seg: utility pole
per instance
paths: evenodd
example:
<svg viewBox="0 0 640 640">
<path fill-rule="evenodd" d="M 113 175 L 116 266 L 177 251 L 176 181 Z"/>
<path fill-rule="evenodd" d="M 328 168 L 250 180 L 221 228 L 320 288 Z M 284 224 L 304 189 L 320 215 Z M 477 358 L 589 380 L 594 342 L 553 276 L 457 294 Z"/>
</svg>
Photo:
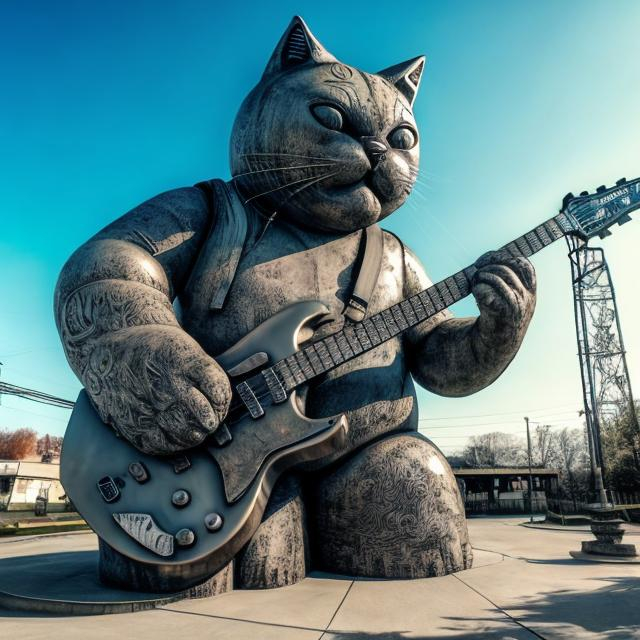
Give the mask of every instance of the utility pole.
<svg viewBox="0 0 640 640">
<path fill-rule="evenodd" d="M 533 523 L 533 497 L 532 466 L 531 443 L 529 423 L 529 417 L 524 418 L 526 424 L 527 438 L 528 454 L 528 458 L 529 476 L 528 480 L 530 515 L 530 523 Z"/>
</svg>

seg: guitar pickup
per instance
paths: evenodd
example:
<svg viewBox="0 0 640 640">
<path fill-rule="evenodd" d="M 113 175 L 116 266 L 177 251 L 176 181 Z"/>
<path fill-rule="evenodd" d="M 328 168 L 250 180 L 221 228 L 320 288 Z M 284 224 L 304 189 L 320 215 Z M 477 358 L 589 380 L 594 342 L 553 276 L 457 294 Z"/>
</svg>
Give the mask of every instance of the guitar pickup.
<svg viewBox="0 0 640 640">
<path fill-rule="evenodd" d="M 264 410 L 248 383 L 246 381 L 237 385 L 236 389 L 240 397 L 247 408 L 252 418 L 255 419 L 259 418 L 265 414 Z"/>
</svg>

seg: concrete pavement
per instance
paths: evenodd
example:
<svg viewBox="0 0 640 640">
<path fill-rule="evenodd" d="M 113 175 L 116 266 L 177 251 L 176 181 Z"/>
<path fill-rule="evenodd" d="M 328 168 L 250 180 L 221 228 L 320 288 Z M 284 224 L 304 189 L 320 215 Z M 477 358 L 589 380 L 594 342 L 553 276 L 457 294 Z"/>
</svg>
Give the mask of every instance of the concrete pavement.
<svg viewBox="0 0 640 640">
<path fill-rule="evenodd" d="M 317 573 L 294 586 L 268 591 L 237 591 L 209 599 L 167 603 L 153 610 L 106 616 L 63 617 L 35 616 L 18 612 L 0 611 L 0 636 L 24 639 L 101 638 L 151 636 L 160 639 L 195 635 L 209 639 L 232 639 L 398 640 L 402 638 L 449 638 L 501 640 L 539 638 L 640 640 L 640 566 L 585 563 L 569 558 L 568 551 L 579 548 L 585 532 L 532 529 L 518 526 L 522 518 L 471 519 L 469 523 L 476 559 L 473 569 L 441 578 L 405 581 L 356 580 Z M 3 558 L 43 553 L 96 550 L 94 534 L 71 534 L 0 543 L 0 572 Z M 632 532 L 627 540 L 640 544 L 640 536 Z"/>
</svg>

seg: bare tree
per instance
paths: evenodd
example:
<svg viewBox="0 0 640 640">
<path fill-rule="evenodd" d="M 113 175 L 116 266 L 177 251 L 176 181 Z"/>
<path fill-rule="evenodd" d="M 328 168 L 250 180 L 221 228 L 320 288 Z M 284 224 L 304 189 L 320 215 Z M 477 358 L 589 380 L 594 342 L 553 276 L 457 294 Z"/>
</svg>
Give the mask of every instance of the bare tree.
<svg viewBox="0 0 640 640">
<path fill-rule="evenodd" d="M 537 425 L 532 438 L 532 456 L 534 465 L 544 468 L 548 468 L 552 467 L 558 463 L 557 442 L 557 434 L 553 433 L 550 425 Z"/>
<path fill-rule="evenodd" d="M 474 467 L 503 467 L 523 465 L 525 460 L 525 449 L 523 440 L 512 434 L 497 432 L 493 432 L 475 436 L 471 436 L 461 455 L 467 465 Z"/>
<path fill-rule="evenodd" d="M 35 430 L 28 428 L 20 428 L 13 431 L 6 429 L 0 430 L 0 458 L 11 460 L 20 460 L 30 455 L 34 454 L 36 450 L 37 434 Z"/>
</svg>

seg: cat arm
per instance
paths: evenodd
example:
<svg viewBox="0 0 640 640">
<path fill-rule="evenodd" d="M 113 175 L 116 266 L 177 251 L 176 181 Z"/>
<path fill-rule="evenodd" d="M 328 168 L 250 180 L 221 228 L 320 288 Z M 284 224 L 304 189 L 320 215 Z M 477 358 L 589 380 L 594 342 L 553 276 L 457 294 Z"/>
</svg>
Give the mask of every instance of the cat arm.
<svg viewBox="0 0 640 640">
<path fill-rule="evenodd" d="M 524 259 L 515 259 L 502 253 L 490 252 L 476 262 L 478 272 L 474 279 L 472 291 L 480 310 L 479 317 L 455 318 L 447 309 L 406 333 L 408 363 L 410 371 L 420 385 L 437 394 L 452 397 L 469 395 L 486 387 L 499 377 L 518 351 L 535 308 L 535 272 L 530 262 Z M 405 247 L 405 296 L 414 295 L 432 284 L 414 254 Z"/>
<path fill-rule="evenodd" d="M 102 230 L 74 253 L 63 268 L 57 284 L 54 304 L 57 327 L 70 365 L 83 384 L 102 420 L 111 425 L 143 452 L 155 454 L 171 453 L 197 444 L 216 428 L 227 411 L 231 394 L 228 379 L 222 370 L 180 326 L 171 302 L 184 286 L 211 224 L 211 213 L 201 189 L 191 187 L 166 192 L 140 205 Z"/>
</svg>

